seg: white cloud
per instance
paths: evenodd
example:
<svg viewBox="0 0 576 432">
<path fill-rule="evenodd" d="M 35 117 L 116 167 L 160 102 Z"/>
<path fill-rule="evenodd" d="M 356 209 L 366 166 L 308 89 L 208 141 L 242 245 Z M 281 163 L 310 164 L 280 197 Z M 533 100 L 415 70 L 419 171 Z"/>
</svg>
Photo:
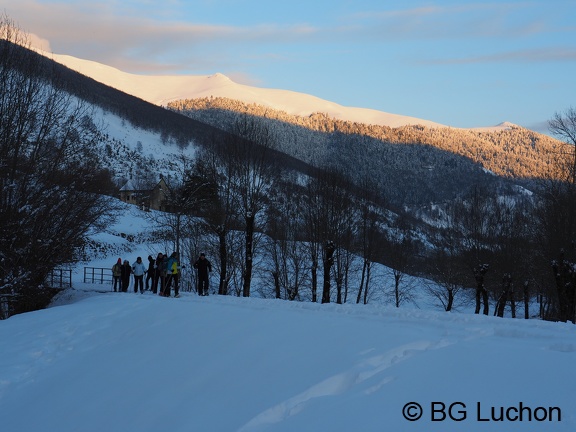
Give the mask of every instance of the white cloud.
<svg viewBox="0 0 576 432">
<path fill-rule="evenodd" d="M 46 52 L 52 52 L 51 45 L 50 47 L 50 42 L 46 39 L 40 37 L 33 33 L 29 33 L 31 47 L 42 50 Z"/>
<path fill-rule="evenodd" d="M 131 72 L 146 73 L 155 72 L 176 73 L 193 67 L 197 70 L 217 68 L 228 62 L 227 56 L 231 47 L 242 45 L 244 50 L 253 50 L 262 45 L 291 43 L 295 41 L 307 41 L 318 33 L 318 29 L 310 25 L 302 24 L 289 25 L 263 24 L 248 26 L 234 26 L 205 23 L 185 22 L 177 19 L 178 2 L 161 3 L 161 7 L 152 2 L 142 1 L 119 3 L 115 2 L 81 3 L 42 3 L 31 0 L 8 0 L 7 12 L 11 18 L 22 25 L 23 30 L 34 32 L 36 41 L 42 49 L 59 54 L 67 54 L 104 63 Z M 209 45 L 213 47 L 207 55 Z"/>
<path fill-rule="evenodd" d="M 426 60 L 419 60 L 418 64 L 439 65 L 446 65 L 492 63 L 517 62 L 530 63 L 552 62 L 563 61 L 576 61 L 576 48 L 570 48 L 550 47 L 552 48 L 526 50 L 510 51 L 498 53 L 474 56 L 465 56 L 458 58 L 450 58 Z"/>
</svg>

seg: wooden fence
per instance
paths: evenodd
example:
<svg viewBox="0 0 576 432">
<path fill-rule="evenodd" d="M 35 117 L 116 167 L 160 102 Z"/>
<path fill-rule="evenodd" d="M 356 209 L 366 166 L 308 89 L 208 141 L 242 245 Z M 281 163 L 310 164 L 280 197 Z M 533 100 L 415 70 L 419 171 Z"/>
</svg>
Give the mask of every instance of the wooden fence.
<svg viewBox="0 0 576 432">
<path fill-rule="evenodd" d="M 57 289 L 63 289 L 72 287 L 72 269 L 53 269 L 48 275 L 45 280 L 46 286 Z"/>
<path fill-rule="evenodd" d="M 112 284 L 113 280 L 112 269 L 108 268 L 84 267 L 84 277 L 83 279 L 84 283 L 93 283 L 108 284 Z"/>
</svg>

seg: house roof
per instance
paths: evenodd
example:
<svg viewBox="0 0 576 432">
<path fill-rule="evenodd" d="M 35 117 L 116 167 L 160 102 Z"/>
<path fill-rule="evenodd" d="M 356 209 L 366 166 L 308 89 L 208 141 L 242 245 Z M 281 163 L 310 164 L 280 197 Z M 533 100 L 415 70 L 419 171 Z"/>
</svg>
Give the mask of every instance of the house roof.
<svg viewBox="0 0 576 432">
<path fill-rule="evenodd" d="M 134 183 L 132 180 L 128 180 L 120 189 L 120 191 L 132 191 L 137 190 L 135 187 Z"/>
<path fill-rule="evenodd" d="M 130 178 L 120 189 L 120 191 L 141 191 L 142 189 L 136 187 L 136 186 L 135 182 L 131 179 Z M 154 189 L 154 188 L 158 187 L 162 188 L 162 184 L 164 183 L 165 185 L 165 181 L 162 177 L 159 182 L 152 188 L 150 190 Z"/>
</svg>

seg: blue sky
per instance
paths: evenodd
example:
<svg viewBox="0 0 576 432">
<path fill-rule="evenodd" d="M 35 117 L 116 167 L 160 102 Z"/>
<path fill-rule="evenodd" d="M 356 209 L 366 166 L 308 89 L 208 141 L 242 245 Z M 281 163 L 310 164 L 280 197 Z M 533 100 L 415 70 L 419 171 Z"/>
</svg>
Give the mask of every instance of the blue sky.
<svg viewBox="0 0 576 432">
<path fill-rule="evenodd" d="M 131 73 L 204 75 L 220 72 L 240 83 L 269 88 L 278 88 L 311 94 L 343 105 L 368 108 L 421 118 L 457 127 L 491 126 L 506 120 L 544 133 L 551 116 L 576 104 L 576 0 L 438 1 L 315 0 L 282 2 L 257 0 L 139 1 L 68 1 L 4 0 L 4 11 L 20 28 L 41 38 L 46 49 L 57 54 L 66 54 L 103 63 Z"/>
</svg>

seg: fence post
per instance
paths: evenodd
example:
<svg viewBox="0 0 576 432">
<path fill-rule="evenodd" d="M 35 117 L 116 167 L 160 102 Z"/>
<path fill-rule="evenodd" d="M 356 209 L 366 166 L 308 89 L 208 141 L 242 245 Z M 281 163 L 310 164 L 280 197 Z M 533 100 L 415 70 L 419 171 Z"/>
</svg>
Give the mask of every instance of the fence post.
<svg viewBox="0 0 576 432">
<path fill-rule="evenodd" d="M 112 283 L 113 281 L 112 270 L 110 269 L 104 268 L 84 267 L 84 283 L 101 283 L 99 284 Z"/>
</svg>

